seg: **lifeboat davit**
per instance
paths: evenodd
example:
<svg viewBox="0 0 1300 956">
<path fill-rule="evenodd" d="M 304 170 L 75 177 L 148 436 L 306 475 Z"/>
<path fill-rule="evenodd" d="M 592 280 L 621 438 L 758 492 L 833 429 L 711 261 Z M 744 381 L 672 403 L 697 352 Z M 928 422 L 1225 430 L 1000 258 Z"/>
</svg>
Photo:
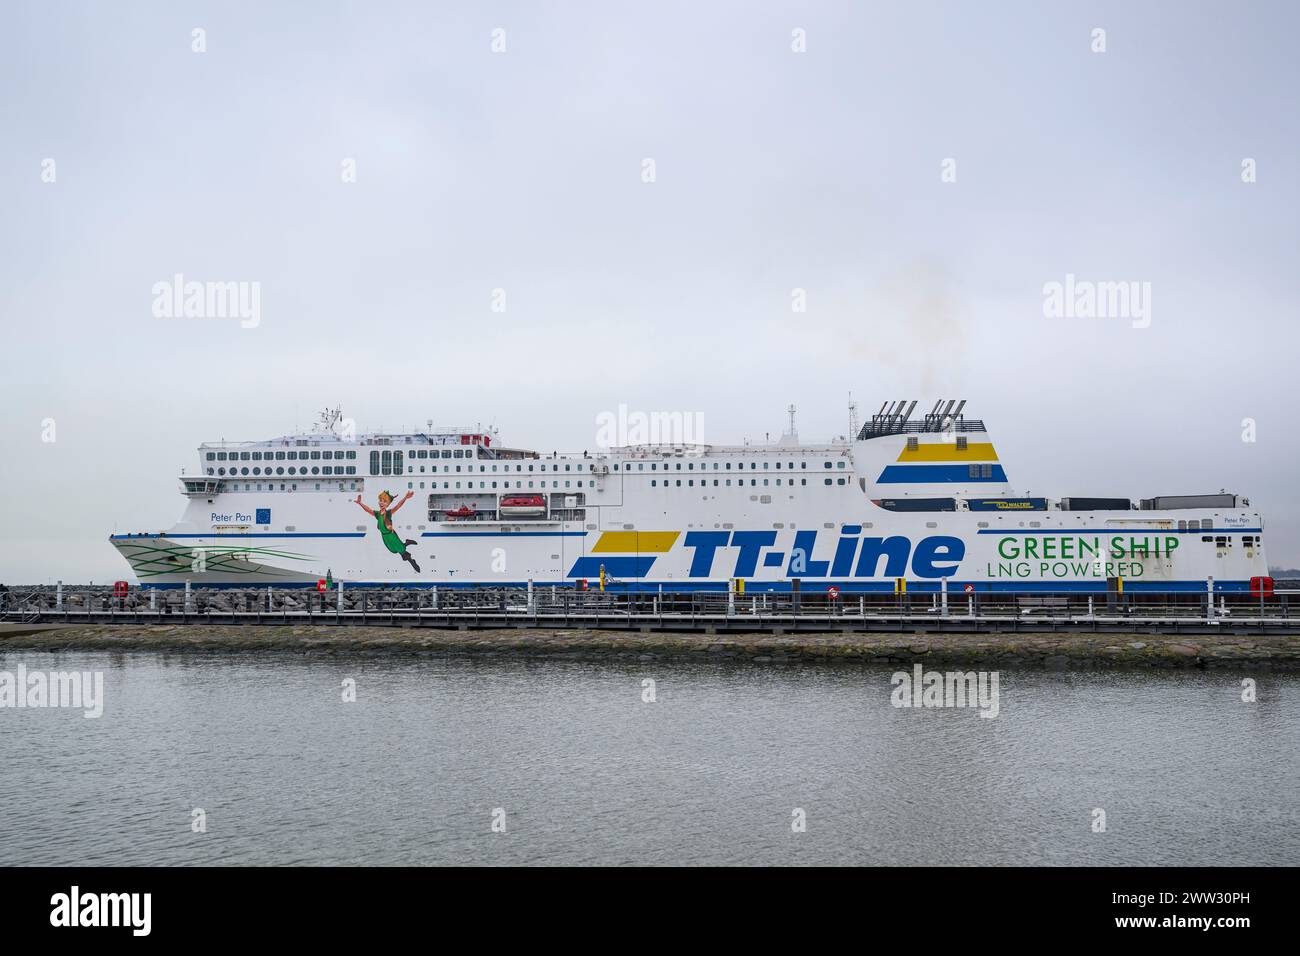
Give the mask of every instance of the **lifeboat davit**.
<svg viewBox="0 0 1300 956">
<path fill-rule="evenodd" d="M 500 500 L 499 510 L 500 516 L 513 517 L 536 517 L 545 515 L 546 509 L 544 498 L 540 495 L 505 496 Z"/>
</svg>

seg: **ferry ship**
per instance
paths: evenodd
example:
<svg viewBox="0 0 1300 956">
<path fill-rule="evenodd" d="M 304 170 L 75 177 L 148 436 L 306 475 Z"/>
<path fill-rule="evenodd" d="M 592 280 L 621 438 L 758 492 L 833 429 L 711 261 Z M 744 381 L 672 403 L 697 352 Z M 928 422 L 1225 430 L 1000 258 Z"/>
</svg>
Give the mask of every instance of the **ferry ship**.
<svg viewBox="0 0 1300 956">
<path fill-rule="evenodd" d="M 187 504 L 179 521 L 168 529 L 110 536 L 143 587 L 314 586 L 323 579 L 348 585 L 420 587 L 547 586 L 669 592 L 716 590 L 858 592 L 889 591 L 1250 591 L 1270 587 L 1260 517 L 1244 497 L 1227 493 L 1135 499 L 1017 494 L 984 422 L 964 415 L 965 402 L 941 401 L 914 419 L 916 401 L 891 401 L 860 424 L 851 410 L 849 434 L 823 443 L 801 443 L 793 426 L 777 440 L 758 444 L 655 443 L 551 454 L 502 444 L 491 429 L 430 427 L 422 432 L 349 435 L 336 408 L 311 432 L 262 441 L 200 444 L 198 471 L 179 476 Z"/>
</svg>

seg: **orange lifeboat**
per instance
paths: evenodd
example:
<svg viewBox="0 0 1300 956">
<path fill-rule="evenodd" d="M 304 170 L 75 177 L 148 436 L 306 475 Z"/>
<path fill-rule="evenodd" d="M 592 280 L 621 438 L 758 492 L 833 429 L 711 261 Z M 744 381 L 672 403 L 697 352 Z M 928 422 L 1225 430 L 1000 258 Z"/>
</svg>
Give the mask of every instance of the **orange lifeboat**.
<svg viewBox="0 0 1300 956">
<path fill-rule="evenodd" d="M 516 495 L 502 498 L 498 509 L 502 517 L 537 517 L 545 515 L 546 507 L 544 498 L 540 495 Z"/>
</svg>

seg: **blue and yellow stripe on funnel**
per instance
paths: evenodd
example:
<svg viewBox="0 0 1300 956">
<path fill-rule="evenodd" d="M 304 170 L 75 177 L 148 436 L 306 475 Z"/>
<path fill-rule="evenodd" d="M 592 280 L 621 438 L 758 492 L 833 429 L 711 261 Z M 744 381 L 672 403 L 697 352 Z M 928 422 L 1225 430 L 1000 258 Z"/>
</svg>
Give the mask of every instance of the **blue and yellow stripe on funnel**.
<svg viewBox="0 0 1300 956">
<path fill-rule="evenodd" d="M 989 443 L 970 443 L 963 449 L 958 449 L 954 442 L 940 442 L 936 443 L 923 443 L 910 449 L 905 446 L 898 456 L 897 461 L 903 463 L 940 462 L 967 462 L 971 463 L 994 462 L 999 460 L 993 445 Z"/>
</svg>

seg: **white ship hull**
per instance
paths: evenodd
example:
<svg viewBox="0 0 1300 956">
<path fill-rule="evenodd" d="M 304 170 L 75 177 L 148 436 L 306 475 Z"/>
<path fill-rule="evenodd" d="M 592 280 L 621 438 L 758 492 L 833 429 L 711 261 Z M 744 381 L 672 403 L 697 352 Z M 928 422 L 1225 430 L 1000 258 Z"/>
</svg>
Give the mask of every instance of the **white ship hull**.
<svg viewBox="0 0 1300 956">
<path fill-rule="evenodd" d="M 892 431 L 893 421 L 850 442 L 701 448 L 642 447 L 549 458 L 480 445 L 450 445 L 466 457 L 449 461 L 447 435 L 371 436 L 350 441 L 320 434 L 245 445 L 202 446 L 204 479 L 184 478 L 190 500 L 180 521 L 167 531 L 114 535 L 111 539 L 145 586 L 313 586 L 326 576 L 349 585 L 469 587 L 515 585 L 597 586 L 603 572 L 609 589 L 653 591 L 719 590 L 742 578 L 748 590 L 893 591 L 901 577 L 910 591 L 1011 591 L 1198 591 L 1246 591 L 1267 574 L 1261 514 L 1246 507 L 1071 510 L 1069 500 L 1016 499 L 980 423 L 963 424 L 970 442 L 956 443 L 953 431 Z M 262 474 L 251 474 L 247 448 L 262 449 L 268 461 L 277 449 L 357 451 L 348 461 L 357 474 L 285 476 L 281 457 Z M 548 508 L 537 518 L 509 517 L 495 508 L 509 494 L 543 494 Z M 375 513 L 381 489 L 409 499 L 385 515 L 392 529 L 382 534 Z M 396 456 L 388 474 L 368 474 L 381 451 Z M 446 512 L 473 506 L 475 518 L 454 520 Z M 228 468 L 205 456 L 219 454 L 240 462 Z"/>
</svg>

